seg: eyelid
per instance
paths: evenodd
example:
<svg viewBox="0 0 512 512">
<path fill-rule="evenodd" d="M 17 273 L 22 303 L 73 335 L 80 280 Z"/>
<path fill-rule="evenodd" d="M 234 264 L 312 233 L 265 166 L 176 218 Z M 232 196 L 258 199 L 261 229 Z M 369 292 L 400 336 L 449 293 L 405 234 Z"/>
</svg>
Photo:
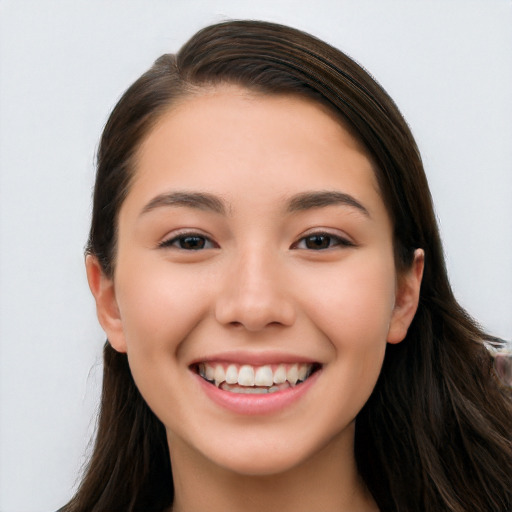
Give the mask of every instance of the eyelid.
<svg viewBox="0 0 512 512">
<path fill-rule="evenodd" d="M 175 244 L 181 239 L 189 237 L 193 237 L 202 238 L 211 244 L 211 247 L 207 247 L 195 250 L 203 250 L 215 248 L 218 248 L 219 246 L 213 239 L 210 235 L 206 234 L 198 229 L 184 229 L 180 230 L 174 231 L 165 236 L 157 245 L 158 248 L 173 248 L 184 251 L 191 251 L 191 249 L 185 249 L 176 245 Z"/>
<path fill-rule="evenodd" d="M 303 234 L 292 244 L 291 249 L 298 249 L 311 251 L 316 250 L 305 247 L 298 247 L 301 242 L 305 241 L 308 237 L 319 236 L 324 236 L 336 240 L 335 244 L 324 249 L 315 249 L 318 251 L 323 251 L 337 247 L 355 247 L 356 243 L 347 235 L 339 232 L 333 232 L 332 230 L 319 228 L 315 228 Z"/>
</svg>

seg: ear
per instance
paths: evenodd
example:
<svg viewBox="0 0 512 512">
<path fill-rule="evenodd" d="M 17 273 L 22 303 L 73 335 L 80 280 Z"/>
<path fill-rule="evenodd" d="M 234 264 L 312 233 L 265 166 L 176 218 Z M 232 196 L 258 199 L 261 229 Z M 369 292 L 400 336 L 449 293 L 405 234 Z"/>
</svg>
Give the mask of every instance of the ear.
<svg viewBox="0 0 512 512">
<path fill-rule="evenodd" d="M 421 249 L 416 249 L 414 255 L 414 260 L 410 269 L 398 278 L 397 290 L 395 300 L 395 305 L 393 310 L 387 337 L 388 342 L 394 344 L 401 342 L 405 337 L 416 312 L 419 301 L 420 290 L 424 266 L 424 251 Z"/>
<path fill-rule="evenodd" d="M 100 323 L 107 336 L 109 342 L 116 351 L 125 353 L 127 350 L 120 313 L 117 302 L 115 293 L 115 289 L 113 280 L 105 275 L 96 256 L 90 255 L 86 255 L 86 270 L 89 286 L 96 303 L 97 316 Z"/>
</svg>

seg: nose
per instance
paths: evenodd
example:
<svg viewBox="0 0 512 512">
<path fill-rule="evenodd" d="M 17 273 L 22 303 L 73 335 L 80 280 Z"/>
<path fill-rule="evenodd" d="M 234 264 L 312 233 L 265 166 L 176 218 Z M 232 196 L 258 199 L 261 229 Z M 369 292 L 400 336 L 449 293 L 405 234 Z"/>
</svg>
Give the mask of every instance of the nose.
<svg viewBox="0 0 512 512">
<path fill-rule="evenodd" d="M 253 251 L 249 254 L 242 255 L 232 264 L 223 281 L 221 293 L 217 297 L 215 312 L 217 321 L 225 325 L 242 326 L 248 331 L 257 332 L 270 325 L 290 326 L 295 322 L 296 312 L 285 282 L 284 276 L 274 258 Z"/>
</svg>

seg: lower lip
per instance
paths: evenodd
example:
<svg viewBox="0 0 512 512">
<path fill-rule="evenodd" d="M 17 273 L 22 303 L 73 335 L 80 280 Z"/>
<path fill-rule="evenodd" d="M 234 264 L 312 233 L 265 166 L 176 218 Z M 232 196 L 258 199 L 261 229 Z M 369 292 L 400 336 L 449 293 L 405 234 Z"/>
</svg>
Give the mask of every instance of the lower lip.
<svg viewBox="0 0 512 512">
<path fill-rule="evenodd" d="M 215 403 L 231 411 L 241 415 L 261 415 L 274 413 L 290 406 L 302 398 L 318 380 L 321 370 L 317 370 L 304 382 L 296 386 L 284 390 L 271 393 L 253 394 L 237 393 L 221 390 L 198 375 L 195 374 L 203 391 Z"/>
</svg>

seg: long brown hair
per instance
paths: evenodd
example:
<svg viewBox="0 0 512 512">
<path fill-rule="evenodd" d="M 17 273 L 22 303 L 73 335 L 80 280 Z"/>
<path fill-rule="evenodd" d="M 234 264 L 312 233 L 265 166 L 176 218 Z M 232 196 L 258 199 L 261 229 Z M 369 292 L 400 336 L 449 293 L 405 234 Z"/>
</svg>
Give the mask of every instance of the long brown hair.
<svg viewBox="0 0 512 512">
<path fill-rule="evenodd" d="M 398 272 L 411 266 L 415 248 L 424 248 L 426 261 L 418 310 L 404 342 L 388 346 L 382 371 L 373 393 L 356 420 L 355 453 L 359 470 L 381 511 L 505 512 L 512 510 L 511 394 L 496 378 L 491 357 L 483 342 L 489 338 L 456 302 L 449 284 L 437 225 L 420 156 L 411 132 L 393 101 L 368 73 L 342 52 L 303 32 L 280 25 L 253 21 L 232 21 L 205 28 L 192 37 L 176 55 L 164 55 L 126 91 L 109 118 L 100 142 L 91 231 L 86 252 L 97 256 L 106 275 L 115 273 L 117 216 L 135 171 L 137 150 L 152 127 L 173 102 L 202 88 L 220 83 L 234 83 L 265 94 L 299 94 L 328 106 L 363 145 L 374 162 L 381 193 L 394 224 L 395 261 Z M 107 341 L 104 350 L 104 380 L 95 448 L 77 493 L 64 510 L 68 512 L 161 512 L 173 502 L 172 474 L 164 427 L 143 401 L 132 378 L 125 354 L 115 352 Z"/>
</svg>

